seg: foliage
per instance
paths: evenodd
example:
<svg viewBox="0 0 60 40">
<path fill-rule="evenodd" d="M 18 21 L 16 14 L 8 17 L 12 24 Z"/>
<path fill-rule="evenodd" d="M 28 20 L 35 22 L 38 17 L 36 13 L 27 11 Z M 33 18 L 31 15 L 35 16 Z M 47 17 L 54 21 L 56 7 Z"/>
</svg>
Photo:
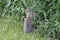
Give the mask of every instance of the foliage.
<svg viewBox="0 0 60 40">
<path fill-rule="evenodd" d="M 43 35 L 41 36 L 47 35 L 48 38 L 48 36 L 53 38 L 55 38 L 53 39 L 58 38 L 58 40 L 60 40 L 59 37 L 60 39 L 60 34 L 59 36 L 60 30 L 60 0 L 22 0 L 25 6 L 26 4 L 26 7 L 30 7 L 28 8 L 33 9 L 31 10 L 35 13 L 36 17 L 34 19 L 33 24 L 38 28 L 38 32 L 41 34 Z M 3 18 L 8 18 L 12 17 L 12 19 L 14 19 L 18 21 L 22 21 L 24 19 L 25 15 L 24 9 L 25 10 L 21 2 L 21 0 L 0 0 L 1 1 L 0 4 L 0 10 L 1 8 L 0 13 L 0 17 Z M 42 31 L 41 32 L 41 30 L 42 30 Z"/>
<path fill-rule="evenodd" d="M 11 20 L 10 18 L 8 19 L 0 19 L 0 40 L 43 40 L 42 36 L 41 38 L 38 32 L 34 32 L 27 34 L 23 32 L 23 23 L 19 22 L 15 21 L 17 20 Z"/>
</svg>

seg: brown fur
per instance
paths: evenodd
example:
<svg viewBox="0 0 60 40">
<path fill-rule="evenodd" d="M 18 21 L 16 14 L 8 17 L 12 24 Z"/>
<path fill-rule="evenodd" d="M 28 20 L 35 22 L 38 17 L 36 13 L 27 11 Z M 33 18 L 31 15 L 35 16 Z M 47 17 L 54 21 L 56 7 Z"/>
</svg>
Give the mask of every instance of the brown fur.
<svg viewBox="0 0 60 40">
<path fill-rule="evenodd" d="M 26 15 L 26 17 L 24 21 L 24 32 L 29 33 L 33 31 L 32 23 L 33 13 L 28 7 L 25 11 Z"/>
</svg>

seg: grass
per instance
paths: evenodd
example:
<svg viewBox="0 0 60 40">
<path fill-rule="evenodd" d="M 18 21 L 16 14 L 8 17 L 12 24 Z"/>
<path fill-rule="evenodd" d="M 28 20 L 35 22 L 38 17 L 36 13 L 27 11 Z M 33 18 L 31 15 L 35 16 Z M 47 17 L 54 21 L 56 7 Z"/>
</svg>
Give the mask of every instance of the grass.
<svg viewBox="0 0 60 40">
<path fill-rule="evenodd" d="M 39 33 L 37 31 L 31 32 L 33 33 L 28 33 L 28 34 L 23 32 L 23 23 L 22 22 L 18 22 L 14 20 L 8 19 L 0 19 L 0 40 L 45 40 L 41 37 L 40 37 Z"/>
</svg>

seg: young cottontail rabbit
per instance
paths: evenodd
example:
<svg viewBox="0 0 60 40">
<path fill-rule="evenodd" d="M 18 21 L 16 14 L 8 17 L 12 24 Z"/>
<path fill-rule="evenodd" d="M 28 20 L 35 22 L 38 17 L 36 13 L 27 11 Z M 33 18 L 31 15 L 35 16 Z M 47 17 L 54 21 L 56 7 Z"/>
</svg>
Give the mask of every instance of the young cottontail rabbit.
<svg viewBox="0 0 60 40">
<path fill-rule="evenodd" d="M 33 31 L 32 24 L 32 19 L 34 15 L 32 11 L 28 8 L 25 10 L 26 16 L 26 18 L 24 20 L 24 32 L 29 33 Z"/>
</svg>

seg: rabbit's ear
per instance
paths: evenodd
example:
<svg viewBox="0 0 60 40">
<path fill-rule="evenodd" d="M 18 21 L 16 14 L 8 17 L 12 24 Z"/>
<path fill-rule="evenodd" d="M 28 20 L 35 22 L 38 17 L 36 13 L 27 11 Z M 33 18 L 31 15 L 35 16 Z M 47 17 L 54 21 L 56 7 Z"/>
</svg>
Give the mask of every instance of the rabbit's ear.
<svg viewBox="0 0 60 40">
<path fill-rule="evenodd" d="M 28 8 L 24 11 L 27 12 L 29 11 L 29 8 Z"/>
<path fill-rule="evenodd" d="M 32 12 L 32 17 L 35 17 L 35 13 Z"/>
</svg>

